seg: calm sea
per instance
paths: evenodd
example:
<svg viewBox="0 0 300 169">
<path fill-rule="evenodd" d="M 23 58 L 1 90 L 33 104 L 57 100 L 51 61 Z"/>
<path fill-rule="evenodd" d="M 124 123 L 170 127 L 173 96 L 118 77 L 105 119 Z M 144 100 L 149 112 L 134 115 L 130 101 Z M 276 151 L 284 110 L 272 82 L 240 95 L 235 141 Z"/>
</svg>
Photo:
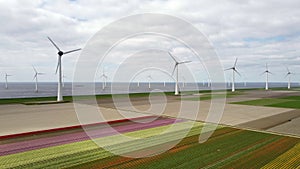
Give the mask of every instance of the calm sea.
<svg viewBox="0 0 300 169">
<path fill-rule="evenodd" d="M 39 91 L 37 94 L 35 91 L 35 84 L 30 82 L 26 83 L 14 83 L 10 82 L 12 83 L 8 83 L 8 89 L 5 89 L 5 83 L 0 83 L 0 98 L 17 98 L 36 97 L 57 96 L 57 83 L 51 82 L 39 82 Z M 113 88 L 111 87 L 112 83 L 107 83 L 105 88 L 103 89 L 102 83 L 95 83 L 95 94 L 113 94 L 130 93 L 134 93 L 149 92 L 154 90 L 159 91 L 174 91 L 174 83 L 151 83 L 149 89 L 149 83 L 132 83 L 129 85 L 125 83 L 113 83 Z M 210 88 L 207 83 L 197 83 L 199 84 L 191 83 L 180 83 L 179 86 L 181 91 L 197 90 L 197 88 L 200 90 L 209 90 Z M 249 82 L 245 84 L 243 83 L 236 83 L 236 89 L 251 88 L 263 88 L 265 84 L 263 83 L 257 83 Z M 63 88 L 63 96 L 72 96 L 72 83 L 68 83 L 66 82 Z M 270 88 L 275 87 L 286 87 L 288 83 L 269 83 Z M 75 85 L 77 89 L 80 89 L 81 85 L 83 89 L 85 84 Z M 292 86 L 299 87 L 299 83 L 293 83 Z M 226 86 L 228 89 L 231 88 L 227 83 Z M 80 93 L 84 94 L 84 91 Z"/>
</svg>

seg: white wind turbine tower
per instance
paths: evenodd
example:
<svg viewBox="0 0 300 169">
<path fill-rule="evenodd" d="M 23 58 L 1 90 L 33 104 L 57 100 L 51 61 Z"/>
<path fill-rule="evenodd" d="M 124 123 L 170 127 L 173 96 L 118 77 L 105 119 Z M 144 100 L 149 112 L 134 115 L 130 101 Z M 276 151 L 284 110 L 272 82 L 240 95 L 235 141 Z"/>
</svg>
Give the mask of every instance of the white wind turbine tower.
<svg viewBox="0 0 300 169">
<path fill-rule="evenodd" d="M 269 88 L 268 84 L 269 82 L 269 74 L 273 74 L 269 71 L 268 66 L 268 65 L 266 62 L 266 70 L 261 74 L 266 74 L 266 79 L 265 86 L 265 90 L 268 90 Z"/>
<path fill-rule="evenodd" d="M 230 87 L 231 85 L 230 81 L 231 77 L 230 75 L 227 80 L 227 86 Z"/>
<path fill-rule="evenodd" d="M 184 76 L 182 76 L 183 82 L 183 89 L 185 86 L 185 82 L 186 80 Z"/>
<path fill-rule="evenodd" d="M 65 78 L 66 78 L 68 77 L 63 74 L 62 77 L 62 87 L 65 87 Z"/>
<path fill-rule="evenodd" d="M 5 89 L 8 89 L 8 77 L 13 75 L 10 75 L 6 73 L 5 74 Z"/>
<path fill-rule="evenodd" d="M 151 80 L 153 80 L 152 76 L 150 75 L 147 76 L 148 80 L 148 88 L 151 89 Z"/>
<path fill-rule="evenodd" d="M 188 63 L 192 61 L 185 61 L 181 62 L 177 61 L 175 57 L 169 52 L 168 52 L 171 57 L 175 62 L 175 64 L 174 68 L 172 72 L 172 76 L 174 73 L 176 68 L 176 76 L 175 91 L 175 95 L 178 95 L 179 94 L 178 85 L 178 74 L 179 76 L 178 70 L 178 66 L 181 64 Z"/>
<path fill-rule="evenodd" d="M 102 78 L 103 82 L 102 80 L 102 89 L 104 90 L 106 86 L 108 76 L 106 75 L 104 70 L 103 68 L 103 72 L 101 76 L 99 77 Z"/>
<path fill-rule="evenodd" d="M 61 61 L 62 57 L 64 54 L 68 54 L 73 52 L 81 50 L 80 48 L 78 49 L 72 50 L 65 52 L 61 51 L 59 47 L 54 43 L 50 37 L 48 37 L 49 40 L 54 46 L 58 51 L 58 61 L 56 71 L 56 75 L 58 70 L 58 88 L 57 101 L 63 101 L 62 90 L 62 66 Z"/>
<path fill-rule="evenodd" d="M 32 65 L 34 71 L 34 75 L 33 80 L 35 80 L 35 92 L 38 92 L 38 75 L 43 75 L 43 73 L 38 72 L 34 66 Z"/>
<path fill-rule="evenodd" d="M 211 81 L 210 77 L 208 77 L 207 82 L 207 87 L 210 87 L 211 85 Z"/>
<path fill-rule="evenodd" d="M 235 90 L 235 73 L 236 73 L 241 76 L 239 72 L 237 71 L 236 66 L 238 58 L 236 58 L 235 62 L 233 66 L 233 67 L 226 69 L 225 68 L 225 72 L 227 70 L 232 70 L 232 92 L 236 91 Z"/>
<path fill-rule="evenodd" d="M 294 73 L 291 73 L 288 67 L 286 67 L 287 71 L 287 73 L 285 77 L 285 78 L 288 77 L 288 89 L 292 88 L 291 87 L 291 75 Z"/>
</svg>

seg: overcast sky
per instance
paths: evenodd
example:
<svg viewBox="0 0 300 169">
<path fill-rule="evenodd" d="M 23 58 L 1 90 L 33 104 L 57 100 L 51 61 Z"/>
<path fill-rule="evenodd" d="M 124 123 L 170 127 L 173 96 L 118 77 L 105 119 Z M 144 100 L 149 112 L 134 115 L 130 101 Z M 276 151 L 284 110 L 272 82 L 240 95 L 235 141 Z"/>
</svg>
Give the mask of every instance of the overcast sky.
<svg viewBox="0 0 300 169">
<path fill-rule="evenodd" d="M 41 72 L 47 73 L 42 77 L 40 77 L 40 81 L 56 81 L 55 70 L 57 59 L 56 49 L 48 42 L 47 35 L 52 38 L 62 50 L 66 51 L 80 47 L 83 48 L 91 37 L 105 26 L 119 19 L 130 15 L 148 12 L 166 14 L 181 18 L 193 25 L 207 37 L 217 53 L 225 69 L 232 66 L 236 57 L 240 58 L 237 67 L 243 77 L 237 77 L 237 81 L 264 81 L 264 76 L 259 76 L 265 69 L 266 62 L 268 62 L 270 71 L 275 74 L 270 77 L 270 81 L 286 81 L 286 65 L 292 72 L 300 73 L 300 56 L 299 52 L 300 42 L 300 13 L 298 0 L 265 0 L 261 1 L 255 0 L 201 0 L 197 1 L 191 0 L 149 0 L 117 1 L 111 0 L 107 1 L 91 0 L 32 0 L 28 1 L 20 0 L 0 0 L 0 72 L 1 76 L 0 81 L 4 81 L 5 72 L 14 75 L 8 80 L 19 82 L 32 81 L 33 75 L 32 64 Z M 63 69 L 68 81 L 71 81 L 75 65 L 80 52 L 63 56 Z M 196 61 L 188 65 L 196 72 L 199 71 L 197 80 L 201 81 L 207 79 L 203 69 Z M 161 60 L 166 67 L 172 71 L 172 61 L 170 58 Z M 107 76 L 112 76 L 113 63 L 105 66 Z M 300 75 L 293 75 L 293 81 L 300 81 Z M 225 72 L 226 79 L 230 78 L 231 72 Z M 163 80 L 164 76 L 157 75 L 156 80 Z M 145 62 L 142 58 L 138 64 Z"/>
</svg>

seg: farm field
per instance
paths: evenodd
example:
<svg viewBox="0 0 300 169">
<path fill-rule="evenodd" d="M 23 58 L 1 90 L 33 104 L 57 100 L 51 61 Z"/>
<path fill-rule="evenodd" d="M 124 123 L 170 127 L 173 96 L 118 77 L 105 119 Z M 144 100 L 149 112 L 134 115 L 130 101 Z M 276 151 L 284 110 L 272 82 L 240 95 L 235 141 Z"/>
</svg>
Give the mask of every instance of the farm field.
<svg viewBox="0 0 300 169">
<path fill-rule="evenodd" d="M 29 135 L 4 138 L 0 139 L 0 168 L 221 168 L 256 168 L 272 166 L 273 167 L 286 167 L 286 165 L 296 168 L 300 166 L 299 142 L 299 138 L 283 136 L 246 130 L 242 130 L 223 126 L 219 126 L 210 139 L 204 143 L 198 144 L 199 135 L 204 124 L 200 122 L 196 122 L 164 117 L 159 117 L 154 120 L 153 116 L 139 118 L 137 122 L 129 121 L 124 121 L 111 124 L 112 130 L 106 125 L 100 124 L 86 128 L 90 137 L 81 129 L 69 129 L 60 131 L 39 133 L 34 135 Z M 132 158 L 113 154 L 104 148 L 109 148 L 115 152 L 125 155 L 128 154 L 145 155 L 150 156 L 145 158 Z M 176 142 L 176 146 L 167 151 L 162 151 L 164 147 Z M 129 141 L 123 137 L 124 135 L 134 139 Z M 90 138 L 91 136 L 102 148 L 95 144 Z"/>
<path fill-rule="evenodd" d="M 251 105 L 256 106 L 265 106 L 272 107 L 287 108 L 300 109 L 300 96 L 284 96 L 286 97 L 272 98 L 265 98 L 253 100 L 238 102 L 233 102 L 233 104 Z"/>
</svg>

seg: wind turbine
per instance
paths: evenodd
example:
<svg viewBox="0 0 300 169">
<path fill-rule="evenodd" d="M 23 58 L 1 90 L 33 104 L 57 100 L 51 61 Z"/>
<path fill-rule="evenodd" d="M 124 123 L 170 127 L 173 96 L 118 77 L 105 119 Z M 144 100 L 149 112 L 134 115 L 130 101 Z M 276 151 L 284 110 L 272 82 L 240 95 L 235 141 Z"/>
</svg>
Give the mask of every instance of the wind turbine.
<svg viewBox="0 0 300 169">
<path fill-rule="evenodd" d="M 150 75 L 147 76 L 148 80 L 148 88 L 151 89 L 151 82 L 149 81 L 153 80 L 152 76 Z"/>
<path fill-rule="evenodd" d="M 35 79 L 35 92 L 38 92 L 38 75 L 43 75 L 43 73 L 38 72 L 34 66 L 32 64 L 33 69 L 35 73 L 33 79 L 34 81 Z"/>
<path fill-rule="evenodd" d="M 227 86 L 230 87 L 231 87 L 231 83 L 230 82 L 231 77 L 232 76 L 228 77 L 227 82 Z"/>
<path fill-rule="evenodd" d="M 81 50 L 80 48 L 73 50 L 72 50 L 65 52 L 61 51 L 60 49 L 54 42 L 50 37 L 47 37 L 49 40 L 58 51 L 58 61 L 56 71 L 56 75 L 58 70 L 58 88 L 57 101 L 63 101 L 62 90 L 62 66 L 61 61 L 62 57 L 64 54 L 68 54 L 73 52 Z"/>
<path fill-rule="evenodd" d="M 207 87 L 211 87 L 211 85 L 212 83 L 210 78 L 208 76 L 207 83 Z"/>
<path fill-rule="evenodd" d="M 175 91 L 175 95 L 178 95 L 179 94 L 178 87 L 178 75 L 179 75 L 178 71 L 178 67 L 180 64 L 189 63 L 192 61 L 184 61 L 180 62 L 175 59 L 175 57 L 170 53 L 172 52 L 168 52 L 168 53 L 175 62 L 175 65 L 173 70 L 172 72 L 172 76 L 174 73 L 176 69 L 176 78 Z"/>
<path fill-rule="evenodd" d="M 8 76 L 13 76 L 6 73 L 5 74 L 5 89 L 8 89 Z"/>
<path fill-rule="evenodd" d="M 291 87 L 291 75 L 294 73 L 291 73 L 288 67 L 286 67 L 287 71 L 287 73 L 285 77 L 285 78 L 288 77 L 288 89 L 292 88 Z"/>
<path fill-rule="evenodd" d="M 233 66 L 233 67 L 226 69 L 225 68 L 225 72 L 227 70 L 232 70 L 232 92 L 236 91 L 235 90 L 235 73 L 236 73 L 241 76 L 239 72 L 237 71 L 236 66 L 238 58 L 236 58 L 235 62 Z"/>
<path fill-rule="evenodd" d="M 182 76 L 183 81 L 182 85 L 183 83 L 183 89 L 185 86 L 185 82 L 186 80 L 184 76 Z"/>
<path fill-rule="evenodd" d="M 102 89 L 104 90 L 106 86 L 106 82 L 108 77 L 105 73 L 104 69 L 103 68 L 103 72 L 101 76 L 99 77 L 103 79 L 102 84 Z"/>
<path fill-rule="evenodd" d="M 268 84 L 269 78 L 269 74 L 273 74 L 269 71 L 268 66 L 268 65 L 266 62 L 266 70 L 260 75 L 265 74 L 266 74 L 266 79 L 265 86 L 265 90 L 268 90 L 269 89 Z"/>
</svg>

